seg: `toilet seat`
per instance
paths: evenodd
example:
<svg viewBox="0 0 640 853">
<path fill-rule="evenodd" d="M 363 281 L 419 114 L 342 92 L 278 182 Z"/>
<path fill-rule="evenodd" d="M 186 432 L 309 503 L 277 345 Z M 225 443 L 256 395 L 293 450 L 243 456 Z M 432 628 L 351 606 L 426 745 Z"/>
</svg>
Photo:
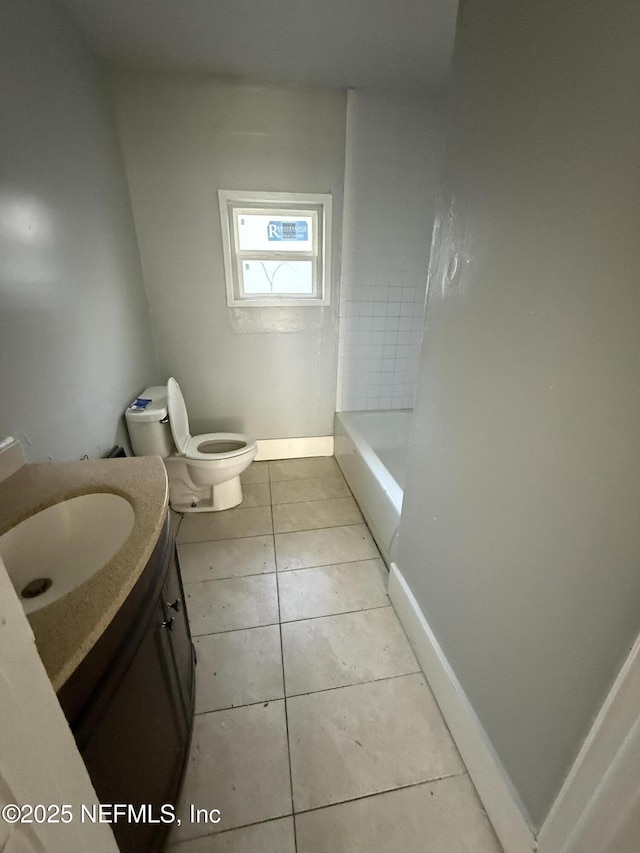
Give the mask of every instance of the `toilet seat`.
<svg viewBox="0 0 640 853">
<path fill-rule="evenodd" d="M 172 377 L 167 381 L 167 406 L 171 431 L 178 453 L 188 459 L 204 462 L 228 460 L 253 452 L 255 456 L 256 441 L 250 437 L 242 434 L 230 433 L 209 433 L 192 436 L 189 430 L 189 421 L 185 401 L 178 382 Z M 208 444 L 213 449 L 205 449 Z M 216 444 L 220 449 L 216 450 Z"/>
<path fill-rule="evenodd" d="M 213 459 L 230 459 L 240 456 L 252 450 L 256 440 L 244 435 L 233 433 L 209 433 L 196 436 L 190 438 L 185 454 L 187 458 L 206 461 Z M 215 445 L 221 446 L 221 448 L 228 447 L 233 444 L 237 444 L 241 446 L 231 449 L 216 449 Z M 201 448 L 209 443 L 214 446 L 210 449 L 202 450 Z"/>
</svg>

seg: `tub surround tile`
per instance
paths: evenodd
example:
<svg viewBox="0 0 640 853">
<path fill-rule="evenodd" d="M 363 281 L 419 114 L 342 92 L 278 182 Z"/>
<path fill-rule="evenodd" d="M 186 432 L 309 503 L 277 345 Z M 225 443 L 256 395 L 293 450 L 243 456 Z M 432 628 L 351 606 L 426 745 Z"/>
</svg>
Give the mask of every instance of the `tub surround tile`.
<svg viewBox="0 0 640 853">
<path fill-rule="evenodd" d="M 283 572 L 279 580 L 279 594 L 281 621 L 286 622 L 386 606 L 390 604 L 386 591 L 384 578 L 388 574 L 381 558 L 342 564 Z"/>
<path fill-rule="evenodd" d="M 296 816 L 297 853 L 334 853 L 339 850 L 351 853 L 458 853 L 504 853 L 484 812 L 471 782 L 465 773 L 430 783 L 425 783 L 309 812 Z"/>
<path fill-rule="evenodd" d="M 374 541 L 365 524 L 357 524 L 330 528 L 277 534 L 275 536 L 277 570 L 282 571 L 372 559 L 380 556 Z"/>
<path fill-rule="evenodd" d="M 244 489 L 245 484 L 265 483 L 269 483 L 269 463 L 266 461 L 262 461 L 258 462 L 254 461 L 249 466 L 240 476 L 241 483 Z"/>
<path fill-rule="evenodd" d="M 291 811 L 290 777 L 287 755 L 287 737 L 284 701 L 271 702 L 214 712 L 196 716 L 188 764 L 177 814 L 181 819 L 181 826 L 175 827 L 171 841 L 185 840 L 203 834 L 203 825 L 189 822 L 189 803 L 197 808 L 220 809 L 222 820 L 215 828 L 217 832 L 288 815 Z"/>
<path fill-rule="evenodd" d="M 270 506 L 263 507 L 239 507 L 220 512 L 186 514 L 182 522 L 177 538 L 178 544 L 265 535 L 273 532 Z"/>
<path fill-rule="evenodd" d="M 185 584 L 185 595 L 192 635 L 196 636 L 274 624 L 278 622 L 278 605 L 276 579 L 274 574 L 258 575 L 197 582 Z"/>
<path fill-rule="evenodd" d="M 464 768 L 437 706 L 423 676 L 415 674 L 310 694 L 287 699 L 294 805 L 297 812 L 463 772 Z"/>
<path fill-rule="evenodd" d="M 272 503 L 275 505 L 280 504 L 348 497 L 352 496 L 343 476 L 329 476 L 307 479 L 275 481 L 271 486 Z"/>
<path fill-rule="evenodd" d="M 194 642 L 198 661 L 196 685 L 196 713 L 200 713 L 278 699 L 284 696 L 280 631 L 277 625 L 195 637 Z"/>
<path fill-rule="evenodd" d="M 277 505 L 273 507 L 274 533 L 282 533 L 303 530 L 318 529 L 356 524 L 365 522 L 352 496 L 347 498 L 328 499 Z"/>
<path fill-rule="evenodd" d="M 393 608 L 388 607 L 282 624 L 282 638 L 287 695 L 289 696 L 417 672 L 420 668 Z"/>
<path fill-rule="evenodd" d="M 308 479 L 342 475 L 334 457 L 311 457 L 298 459 L 273 461 L 269 461 L 269 476 L 272 483 L 278 481 L 296 479 Z"/>
<path fill-rule="evenodd" d="M 243 508 L 270 506 L 271 502 L 270 487 L 269 483 L 250 483 L 242 486 L 243 496 L 243 500 L 240 506 Z"/>
<path fill-rule="evenodd" d="M 275 571 L 275 553 L 272 535 L 268 535 L 208 542 L 187 543 L 177 546 L 182 576 L 184 583 L 273 572 Z"/>
<path fill-rule="evenodd" d="M 293 817 L 287 817 L 228 831 L 219 834 L 206 836 L 186 842 L 181 842 L 170 847 L 170 853 L 296 853 L 295 848 Z"/>
</svg>

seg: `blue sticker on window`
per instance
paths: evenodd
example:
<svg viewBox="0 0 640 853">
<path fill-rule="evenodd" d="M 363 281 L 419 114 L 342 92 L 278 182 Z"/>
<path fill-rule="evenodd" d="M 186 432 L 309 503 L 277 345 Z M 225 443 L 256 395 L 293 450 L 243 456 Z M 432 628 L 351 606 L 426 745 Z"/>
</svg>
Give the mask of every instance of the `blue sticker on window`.
<svg viewBox="0 0 640 853">
<path fill-rule="evenodd" d="M 273 241 L 277 242 L 284 241 L 308 241 L 308 223 L 304 221 L 289 221 L 273 220 L 268 222 L 267 229 L 268 241 Z"/>
</svg>

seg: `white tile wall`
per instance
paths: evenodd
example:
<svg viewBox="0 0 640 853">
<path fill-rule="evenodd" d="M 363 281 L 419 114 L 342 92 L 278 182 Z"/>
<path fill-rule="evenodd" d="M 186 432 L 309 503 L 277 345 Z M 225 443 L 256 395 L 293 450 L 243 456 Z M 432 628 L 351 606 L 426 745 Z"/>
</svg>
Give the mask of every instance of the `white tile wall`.
<svg viewBox="0 0 640 853">
<path fill-rule="evenodd" d="M 410 272 L 403 270 L 373 270 L 362 268 L 343 270 L 340 309 L 340 328 L 338 370 L 338 410 L 391 409 L 412 407 L 417 368 L 417 361 L 422 335 L 426 282 L 426 270 Z"/>
<path fill-rule="evenodd" d="M 417 97 L 350 91 L 348 96 L 344 218 L 338 368 L 337 410 L 391 409 L 412 407 L 424 318 L 424 308 L 431 234 L 443 141 L 443 122 L 437 106 Z"/>
</svg>

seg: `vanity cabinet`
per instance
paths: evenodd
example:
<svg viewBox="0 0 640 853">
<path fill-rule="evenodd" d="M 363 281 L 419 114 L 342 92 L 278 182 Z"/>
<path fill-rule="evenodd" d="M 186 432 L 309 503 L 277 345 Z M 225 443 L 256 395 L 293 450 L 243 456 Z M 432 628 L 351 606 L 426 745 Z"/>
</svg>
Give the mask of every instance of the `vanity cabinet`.
<svg viewBox="0 0 640 853">
<path fill-rule="evenodd" d="M 172 530 L 168 516 L 162 534 L 147 566 L 117 615 L 89 654 L 59 691 L 58 695 L 100 801 L 105 804 L 131 804 L 136 811 L 145 806 L 144 820 L 139 822 L 121 818 L 111 826 L 122 853 L 137 853 L 161 850 L 172 824 L 162 822 L 161 805 L 176 804 L 186 764 L 194 711 L 194 655 Z"/>
</svg>

